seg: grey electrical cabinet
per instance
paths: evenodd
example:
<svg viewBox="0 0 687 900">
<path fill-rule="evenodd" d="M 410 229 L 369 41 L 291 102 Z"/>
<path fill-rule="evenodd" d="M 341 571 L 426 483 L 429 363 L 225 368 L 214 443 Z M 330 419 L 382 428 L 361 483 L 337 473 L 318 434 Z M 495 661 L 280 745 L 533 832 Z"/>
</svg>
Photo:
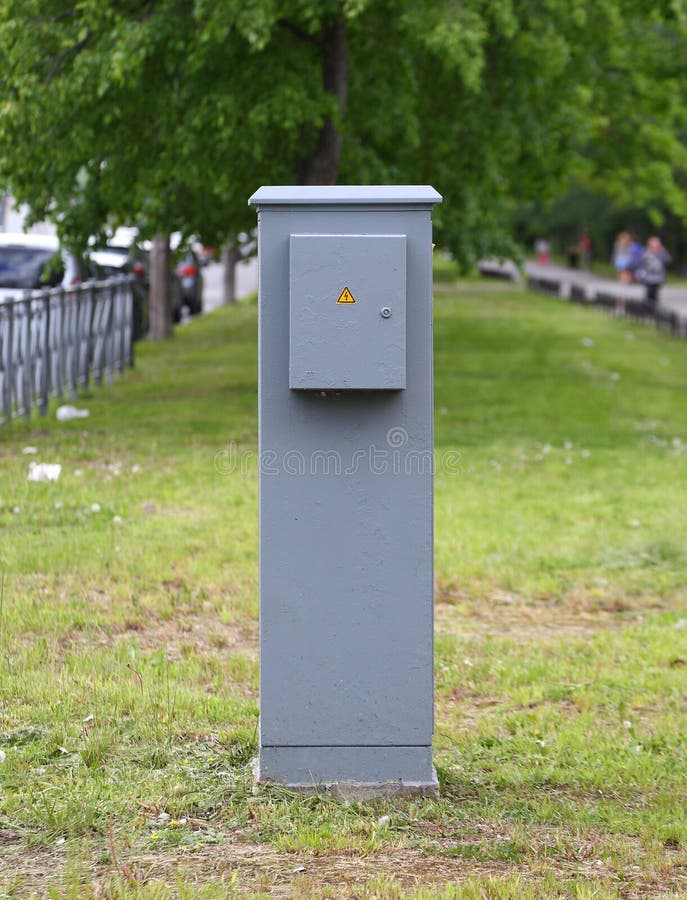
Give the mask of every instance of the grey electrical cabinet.
<svg viewBox="0 0 687 900">
<path fill-rule="evenodd" d="M 406 384 L 405 338 L 406 235 L 362 235 L 340 234 L 326 235 L 292 234 L 290 238 L 290 355 L 289 384 L 292 389 L 383 390 L 404 389 Z"/>
<path fill-rule="evenodd" d="M 369 794 L 390 789 L 426 793 L 438 789 L 432 761 L 433 705 L 433 394 L 432 371 L 432 207 L 442 198 L 427 186 L 314 187 L 262 186 L 250 200 L 258 209 L 259 279 L 260 733 L 257 779 L 306 790 L 334 784 Z"/>
</svg>

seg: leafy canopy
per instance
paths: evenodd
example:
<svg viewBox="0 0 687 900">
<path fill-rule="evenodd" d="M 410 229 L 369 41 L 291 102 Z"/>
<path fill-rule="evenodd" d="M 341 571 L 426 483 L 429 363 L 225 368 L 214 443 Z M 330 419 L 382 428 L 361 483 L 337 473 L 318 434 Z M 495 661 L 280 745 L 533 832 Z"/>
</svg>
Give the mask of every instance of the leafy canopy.
<svg viewBox="0 0 687 900">
<path fill-rule="evenodd" d="M 67 240 L 79 245 L 105 225 L 140 223 L 148 232 L 181 230 L 213 244 L 254 224 L 245 200 L 260 183 L 294 183 L 301 160 L 312 156 L 328 119 L 343 137 L 338 179 L 342 183 L 432 183 L 446 198 L 436 215 L 437 239 L 466 260 L 490 251 L 510 252 L 509 224 L 515 203 L 555 195 L 573 173 L 590 182 L 599 181 L 610 194 L 648 204 L 659 198 L 685 218 L 687 19 L 684 0 L 647 5 L 631 0 L 239 0 L 0 0 L 0 177 L 39 219 L 50 214 Z M 346 35 L 345 100 L 326 83 L 327 35 L 335 22 L 344 22 Z"/>
</svg>

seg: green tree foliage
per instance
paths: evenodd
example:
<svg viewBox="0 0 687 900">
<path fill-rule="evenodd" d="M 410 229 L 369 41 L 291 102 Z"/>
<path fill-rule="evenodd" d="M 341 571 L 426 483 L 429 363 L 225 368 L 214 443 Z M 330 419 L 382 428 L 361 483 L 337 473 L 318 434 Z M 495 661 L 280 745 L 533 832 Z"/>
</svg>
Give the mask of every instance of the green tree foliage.
<svg viewBox="0 0 687 900">
<path fill-rule="evenodd" d="M 513 231 L 521 246 L 532 249 L 537 239 L 544 236 L 550 240 L 553 250 L 564 258 L 579 251 L 578 243 L 582 234 L 587 234 L 591 240 L 594 261 L 611 264 L 615 240 L 621 231 L 630 231 L 643 243 L 653 234 L 658 233 L 672 258 L 671 271 L 684 274 L 687 261 L 687 230 L 683 221 L 656 197 L 647 205 L 624 205 L 622 197 L 614 203 L 598 188 L 593 189 L 576 181 L 572 181 L 567 191 L 551 202 L 526 204 L 519 208 L 513 220 Z"/>
<path fill-rule="evenodd" d="M 511 252 L 509 225 L 515 204 L 556 194 L 573 171 L 589 181 L 599 178 L 612 195 L 648 203 L 657 198 L 685 217 L 687 16 L 684 0 L 646 4 L 633 0 L 115 0 L 0 0 L 0 175 L 40 218 L 47 214 L 58 220 L 63 236 L 77 244 L 107 223 L 141 223 L 148 232 L 182 230 L 215 245 L 254 222 L 245 200 L 259 184 L 327 181 L 432 183 L 446 198 L 436 217 L 438 240 L 466 261 L 486 252 Z"/>
</svg>

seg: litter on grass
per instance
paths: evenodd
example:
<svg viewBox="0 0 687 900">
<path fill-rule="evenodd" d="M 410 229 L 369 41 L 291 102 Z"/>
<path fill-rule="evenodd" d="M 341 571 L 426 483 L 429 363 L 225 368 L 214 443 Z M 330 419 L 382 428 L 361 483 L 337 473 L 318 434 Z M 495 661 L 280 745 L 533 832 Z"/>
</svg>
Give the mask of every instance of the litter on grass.
<svg viewBox="0 0 687 900">
<path fill-rule="evenodd" d="M 82 409 L 69 405 L 62 405 L 56 411 L 56 418 L 60 421 L 69 421 L 75 419 L 85 418 L 90 415 L 90 411 L 87 409 Z"/>
<path fill-rule="evenodd" d="M 30 462 L 29 467 L 28 480 L 34 482 L 40 482 L 57 481 L 60 476 L 62 467 L 61 464 L 54 464 Z"/>
</svg>

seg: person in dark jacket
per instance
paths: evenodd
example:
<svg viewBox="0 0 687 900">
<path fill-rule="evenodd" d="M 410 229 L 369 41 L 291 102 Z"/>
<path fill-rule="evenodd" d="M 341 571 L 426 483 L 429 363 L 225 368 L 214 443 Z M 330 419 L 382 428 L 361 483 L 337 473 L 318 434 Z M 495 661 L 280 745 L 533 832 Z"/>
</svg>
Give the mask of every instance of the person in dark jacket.
<svg viewBox="0 0 687 900">
<path fill-rule="evenodd" d="M 641 258 L 638 273 L 639 279 L 646 289 L 646 302 L 651 309 L 655 309 L 658 304 L 660 289 L 666 278 L 666 266 L 671 260 L 669 253 L 663 246 L 659 237 L 653 236 L 648 239 L 646 248 Z"/>
</svg>

